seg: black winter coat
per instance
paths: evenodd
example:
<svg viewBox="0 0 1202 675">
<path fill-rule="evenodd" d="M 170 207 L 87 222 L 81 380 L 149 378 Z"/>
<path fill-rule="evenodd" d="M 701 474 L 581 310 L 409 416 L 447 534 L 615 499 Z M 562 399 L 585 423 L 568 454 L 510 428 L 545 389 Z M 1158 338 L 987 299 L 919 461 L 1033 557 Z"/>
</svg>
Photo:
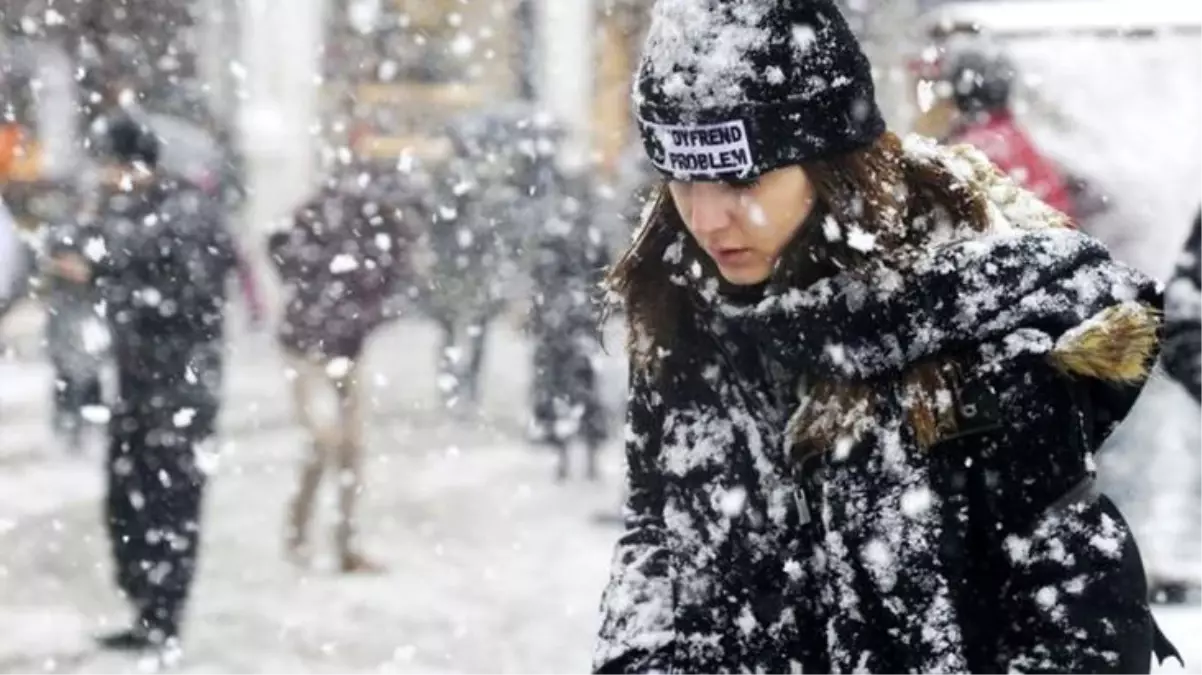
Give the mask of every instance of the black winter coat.
<svg viewBox="0 0 1202 675">
<path fill-rule="evenodd" d="M 215 428 L 221 380 L 220 340 L 223 334 L 226 277 L 235 264 L 232 239 L 223 226 L 218 204 L 198 189 L 163 176 L 129 190 L 106 189 L 92 215 L 82 226 L 77 244 L 81 253 L 92 263 L 93 275 L 110 328 L 119 372 L 118 416 L 134 416 L 150 427 L 189 431 L 200 439 L 211 434 Z"/>
<path fill-rule="evenodd" d="M 608 256 L 599 230 L 592 226 L 592 208 L 596 203 L 588 198 L 586 181 L 567 179 L 553 204 L 556 209 L 547 216 L 533 240 L 531 276 L 534 290 L 530 315 L 530 334 L 534 346 L 533 399 L 533 431 L 536 439 L 562 443 L 578 436 L 594 446 L 604 441 L 607 435 L 606 413 L 600 397 L 595 361 L 600 351 L 599 314 L 596 293 Z"/>
<path fill-rule="evenodd" d="M 1202 213 L 1199 213 L 1177 265 L 1176 271 L 1166 290 L 1166 330 L 1163 360 L 1166 369 L 1197 401 L 1202 400 Z"/>
<path fill-rule="evenodd" d="M 1092 490 L 1092 454 L 1132 405 L 1156 349 L 1157 286 L 1141 274 L 1113 261 L 1097 242 L 1074 230 L 1043 228 L 1023 215 L 1045 210 L 999 207 L 1013 222 L 996 221 L 993 233 L 957 233 L 948 244 L 933 244 L 899 277 L 884 266 L 871 278 L 842 273 L 803 289 L 773 289 L 750 307 L 707 292 L 693 292 L 694 311 L 658 371 L 633 367 L 626 438 L 629 470 L 627 530 L 617 545 L 594 665 L 598 672 L 1148 672 L 1155 635 L 1139 553 L 1127 525 L 1109 500 Z M 919 442 L 915 401 L 925 399 L 944 422 L 932 444 Z M 947 382 L 932 391 L 915 386 L 915 367 L 938 362 Z M 850 396 L 827 397 L 832 383 Z"/>
<path fill-rule="evenodd" d="M 361 354 L 369 335 L 392 317 L 389 302 L 403 294 L 402 283 L 411 280 L 410 258 L 412 237 L 402 223 L 393 205 L 362 192 L 357 186 L 328 185 L 297 211 L 291 229 L 273 234 L 268 243 L 269 252 L 285 286 L 287 299 L 278 339 L 291 352 L 321 359 L 341 357 L 357 359 Z"/>
</svg>

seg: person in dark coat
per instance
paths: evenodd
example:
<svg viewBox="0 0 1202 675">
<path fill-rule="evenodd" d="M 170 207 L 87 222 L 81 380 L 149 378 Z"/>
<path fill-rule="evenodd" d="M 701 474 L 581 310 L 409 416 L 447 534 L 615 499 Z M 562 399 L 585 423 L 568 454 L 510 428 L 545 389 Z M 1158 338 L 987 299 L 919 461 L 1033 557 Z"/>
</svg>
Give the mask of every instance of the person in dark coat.
<svg viewBox="0 0 1202 675">
<path fill-rule="evenodd" d="M 96 288 L 89 281 L 79 282 L 50 273 L 45 281 L 42 299 L 47 311 L 45 336 L 47 349 L 55 375 L 53 389 L 54 410 L 52 424 L 55 434 L 69 452 L 81 452 L 88 421 L 85 412 L 89 407 L 100 411 L 104 405 L 102 370 L 109 358 L 110 335 L 102 316 L 97 310 L 97 303 L 100 298 Z M 58 255 L 76 250 L 80 227 L 75 223 L 46 225 L 44 247 L 48 260 L 54 260 Z"/>
<path fill-rule="evenodd" d="M 1173 277 L 1165 291 L 1165 350 L 1161 360 L 1170 376 L 1180 384 L 1198 404 L 1202 405 L 1202 213 L 1198 213 Z M 1202 471 L 1195 469 L 1194 477 L 1185 479 L 1184 483 L 1194 485 L 1195 491 L 1184 498 L 1183 504 L 1190 504 L 1176 516 L 1180 525 L 1165 529 L 1178 534 L 1163 546 L 1173 552 L 1169 555 L 1198 564 L 1184 569 L 1155 569 L 1151 579 L 1153 596 L 1174 604 L 1185 602 L 1191 592 L 1202 588 L 1202 564 L 1197 561 L 1196 550 L 1202 534 Z M 1189 528 L 1180 532 L 1181 525 Z"/>
<path fill-rule="evenodd" d="M 596 299 L 602 271 L 607 263 L 605 243 L 591 219 L 595 206 L 590 194 L 590 186 L 583 176 L 563 176 L 553 194 L 548 196 L 552 210 L 534 237 L 532 277 L 534 288 L 530 327 L 533 344 L 533 408 L 532 423 L 534 440 L 551 446 L 557 452 L 556 480 L 564 480 L 569 474 L 569 446 L 579 439 L 586 451 L 585 476 L 592 481 L 598 478 L 597 453 L 608 434 L 607 414 L 601 399 L 595 360 L 600 352 L 599 315 Z"/>
<path fill-rule="evenodd" d="M 904 142 L 887 130 L 876 105 L 868 62 L 832 1 L 703 3 L 661 0 L 655 7 L 634 95 L 644 146 L 667 183 L 609 282 L 628 312 L 631 368 L 627 430 L 628 491 L 625 532 L 617 542 L 593 666 L 601 672 L 1148 672 L 1156 636 L 1139 551 L 1121 514 L 1092 487 L 1092 454 L 1132 405 L 1158 349 L 1158 288 L 1150 278 L 1113 260 L 1105 249 L 965 145 L 949 150 L 915 137 Z M 724 44 L 724 59 L 712 61 L 712 44 Z"/>
<path fill-rule="evenodd" d="M 505 308 L 519 264 L 520 245 L 529 220 L 522 207 L 527 202 L 525 161 L 519 149 L 528 112 L 521 106 L 482 113 L 468 113 L 448 126 L 454 155 L 433 173 L 426 244 L 433 257 L 431 277 L 423 299 L 427 311 L 442 333 L 439 355 L 440 386 L 445 404 L 452 411 L 465 414 L 480 403 L 480 381 L 491 326 Z"/>
<path fill-rule="evenodd" d="M 290 558 L 302 564 L 309 558 L 308 530 L 318 486 L 328 465 L 339 478 L 339 516 L 334 538 L 341 572 L 379 572 L 383 568 L 360 552 L 356 545 L 356 506 L 362 490 L 363 421 L 358 378 L 364 349 L 371 334 L 390 318 L 388 310 L 390 298 L 400 292 L 399 283 L 407 278 L 408 239 L 391 205 L 368 197 L 369 174 L 352 166 L 326 182 L 317 194 L 297 211 L 291 229 L 271 235 L 268 248 L 285 287 L 286 304 L 278 338 L 289 361 L 297 416 L 311 437 L 311 447 L 302 467 L 299 488 L 291 504 L 286 546 Z M 314 398 L 325 386 L 332 387 L 339 404 L 337 419 L 327 422 L 317 419 Z"/>
<path fill-rule="evenodd" d="M 225 279 L 232 266 L 232 242 L 204 194 L 155 169 L 161 145 L 153 132 L 127 117 L 109 119 L 102 139 L 105 167 L 97 208 L 81 229 L 77 252 L 60 254 L 54 264 L 57 273 L 77 281 L 90 280 L 103 300 L 117 367 L 117 395 L 110 424 L 106 518 L 112 543 L 118 584 L 135 608 L 134 626 L 101 638 L 102 646 L 119 649 L 170 648 L 178 644 L 184 607 L 196 568 L 201 528 L 201 501 L 206 478 L 198 458 L 215 429 L 220 400 L 224 291 Z"/>
</svg>

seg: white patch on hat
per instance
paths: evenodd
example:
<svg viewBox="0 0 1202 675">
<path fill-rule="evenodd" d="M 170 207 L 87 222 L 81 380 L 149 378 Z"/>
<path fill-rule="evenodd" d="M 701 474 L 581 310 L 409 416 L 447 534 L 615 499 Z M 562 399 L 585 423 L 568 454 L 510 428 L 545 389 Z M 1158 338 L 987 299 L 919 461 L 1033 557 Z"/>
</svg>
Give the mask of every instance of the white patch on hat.
<svg viewBox="0 0 1202 675">
<path fill-rule="evenodd" d="M 755 164 L 744 122 L 738 119 L 720 123 L 705 125 L 670 125 L 641 121 L 652 132 L 663 148 L 663 155 L 651 159 L 662 170 L 687 178 L 734 174 L 739 175 L 748 174 Z"/>
<path fill-rule="evenodd" d="M 742 83 L 753 81 L 759 73 L 751 55 L 770 41 L 772 34 L 770 20 L 774 3 L 764 2 L 714 4 L 709 0 L 658 0 L 653 6 L 645 54 L 651 73 L 662 83 L 664 95 L 678 105 L 704 108 L 734 106 L 740 103 L 748 96 Z"/>
<path fill-rule="evenodd" d="M 794 24 L 792 31 L 794 42 L 800 54 L 805 54 L 812 48 L 817 39 L 817 35 L 813 27 L 807 24 Z"/>
</svg>

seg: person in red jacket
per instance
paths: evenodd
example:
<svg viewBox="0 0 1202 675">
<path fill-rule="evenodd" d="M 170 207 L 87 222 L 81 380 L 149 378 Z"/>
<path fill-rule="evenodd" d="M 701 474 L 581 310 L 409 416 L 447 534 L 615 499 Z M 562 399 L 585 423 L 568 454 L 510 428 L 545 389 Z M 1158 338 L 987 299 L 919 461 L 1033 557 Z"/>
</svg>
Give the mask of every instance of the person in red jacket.
<svg viewBox="0 0 1202 675">
<path fill-rule="evenodd" d="M 953 144 L 970 144 L 982 151 L 996 166 L 1049 205 L 1074 219 L 1078 217 L 1068 177 L 1052 162 L 1041 153 L 1025 130 L 1019 125 L 1010 107 L 1010 91 L 1016 72 L 1011 60 L 1000 54 L 990 54 L 976 50 L 965 50 L 949 57 L 942 78 L 950 85 L 954 102 L 960 114 L 946 142 Z"/>
</svg>

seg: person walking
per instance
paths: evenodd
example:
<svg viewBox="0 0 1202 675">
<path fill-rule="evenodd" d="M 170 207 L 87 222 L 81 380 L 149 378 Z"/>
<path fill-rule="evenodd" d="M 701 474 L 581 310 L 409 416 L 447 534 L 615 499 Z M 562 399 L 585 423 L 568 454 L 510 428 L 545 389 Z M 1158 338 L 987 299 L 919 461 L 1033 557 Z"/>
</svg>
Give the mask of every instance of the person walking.
<svg viewBox="0 0 1202 675">
<path fill-rule="evenodd" d="M 338 476 L 339 516 L 334 535 L 338 569 L 347 573 L 383 571 L 383 566 L 364 555 L 356 545 L 357 507 L 363 487 L 364 408 L 360 382 L 363 352 L 370 336 L 389 319 L 389 300 L 400 292 L 400 282 L 407 279 L 408 240 L 390 205 L 365 198 L 367 175 L 352 166 L 326 182 L 317 194 L 297 211 L 290 229 L 272 234 L 268 249 L 284 284 L 286 301 L 278 337 L 289 365 L 296 416 L 309 435 L 310 447 L 301 468 L 299 487 L 290 505 L 286 547 L 288 556 L 300 565 L 308 561 L 310 553 L 308 530 L 319 485 L 327 467 Z M 334 420 L 322 420 L 317 407 L 322 393 L 332 391 L 337 401 Z"/>
<path fill-rule="evenodd" d="M 232 243 L 203 194 L 157 168 L 161 142 L 147 127 L 124 115 L 108 118 L 101 137 L 102 177 L 97 208 L 82 222 L 75 251 L 60 250 L 51 263 L 53 272 L 77 283 L 91 283 L 104 302 L 117 370 L 117 393 L 109 426 L 108 485 L 105 514 L 114 556 L 118 586 L 133 606 L 135 617 L 131 627 L 98 638 L 104 648 L 178 650 L 185 606 L 196 570 L 202 529 L 201 507 L 206 477 L 197 457 L 215 431 L 220 402 L 225 279 L 232 268 Z"/>
</svg>

